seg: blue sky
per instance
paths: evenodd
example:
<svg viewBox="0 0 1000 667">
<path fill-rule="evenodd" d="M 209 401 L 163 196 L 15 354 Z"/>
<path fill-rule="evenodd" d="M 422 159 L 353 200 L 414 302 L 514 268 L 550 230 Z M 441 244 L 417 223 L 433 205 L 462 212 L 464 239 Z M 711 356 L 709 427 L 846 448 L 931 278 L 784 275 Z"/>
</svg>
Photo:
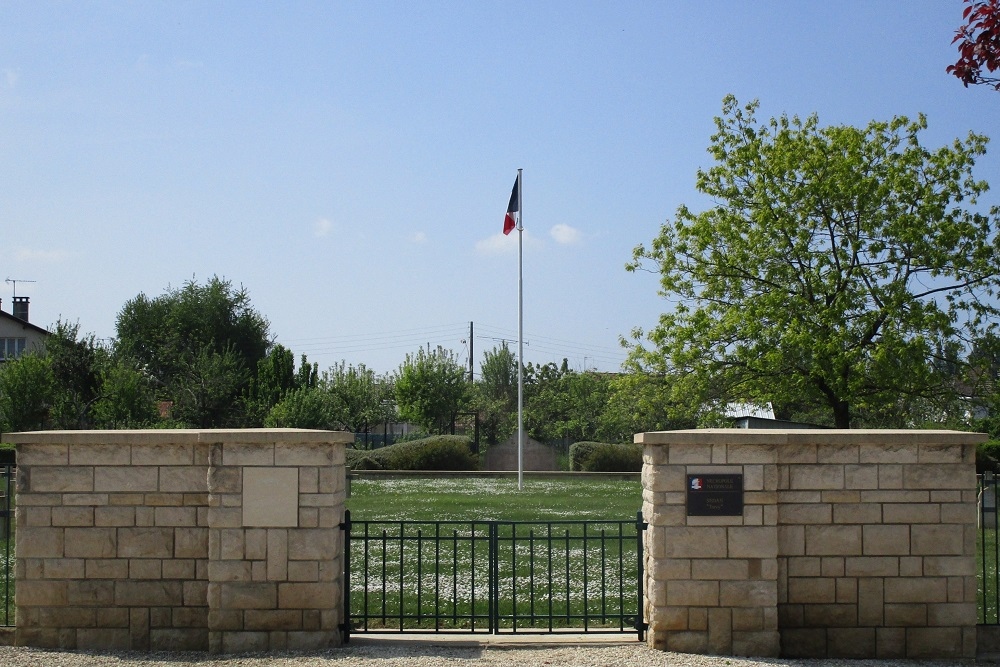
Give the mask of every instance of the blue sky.
<svg viewBox="0 0 1000 667">
<path fill-rule="evenodd" d="M 517 338 L 517 236 L 501 237 L 503 215 L 517 168 L 524 168 L 525 360 L 614 371 L 625 356 L 616 341 L 635 327 L 649 328 L 666 306 L 652 274 L 629 274 L 623 269 L 637 243 L 648 243 L 681 203 L 699 210 L 710 204 L 694 188 L 696 169 L 711 166 L 706 150 L 724 95 L 762 102 L 758 117 L 818 113 L 821 124 L 854 124 L 923 112 L 929 119 L 923 141 L 933 148 L 973 131 L 993 135 L 1000 126 L 1000 92 L 967 88 L 943 70 L 957 58 L 951 40 L 965 6 L 958 0 L 834 2 L 288 2 L 5 2 L 0 5 L 0 277 L 18 280 L 17 295 L 31 297 L 31 322 L 48 327 L 61 317 L 102 338 L 114 337 L 116 314 L 128 299 L 217 274 L 245 287 L 278 341 L 324 368 L 342 359 L 389 372 L 420 345 L 444 345 L 467 362 L 469 321 L 475 322 L 475 361 L 499 340 Z M 994 144 L 975 172 L 998 187 L 982 204 L 1000 204 L 1000 145 Z M 3 310 L 10 311 L 12 283 L 0 283 Z"/>
</svg>

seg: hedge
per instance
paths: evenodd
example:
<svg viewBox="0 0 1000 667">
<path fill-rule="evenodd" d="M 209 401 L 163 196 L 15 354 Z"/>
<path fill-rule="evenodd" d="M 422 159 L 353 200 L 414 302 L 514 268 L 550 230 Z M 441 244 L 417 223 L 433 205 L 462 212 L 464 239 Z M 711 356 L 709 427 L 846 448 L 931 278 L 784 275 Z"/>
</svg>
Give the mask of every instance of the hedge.
<svg viewBox="0 0 1000 667">
<path fill-rule="evenodd" d="M 642 468 L 643 446 L 635 444 L 618 444 L 583 441 L 571 444 L 569 451 L 570 469 L 574 471 L 593 472 L 641 472 Z"/>
<path fill-rule="evenodd" d="M 423 439 L 398 443 L 385 447 L 372 450 L 363 450 L 347 449 L 347 467 L 354 470 L 478 470 L 478 459 L 471 451 L 471 442 L 468 437 L 443 435 L 427 437 Z"/>
</svg>

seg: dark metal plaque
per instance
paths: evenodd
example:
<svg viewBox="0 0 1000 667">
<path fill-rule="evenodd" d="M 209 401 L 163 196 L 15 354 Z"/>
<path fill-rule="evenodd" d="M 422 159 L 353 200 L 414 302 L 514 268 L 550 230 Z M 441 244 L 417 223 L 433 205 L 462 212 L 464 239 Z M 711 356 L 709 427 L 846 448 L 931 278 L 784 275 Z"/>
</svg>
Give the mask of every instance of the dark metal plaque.
<svg viewBox="0 0 1000 667">
<path fill-rule="evenodd" d="M 741 516 L 743 512 L 743 474 L 687 474 L 687 516 Z"/>
</svg>

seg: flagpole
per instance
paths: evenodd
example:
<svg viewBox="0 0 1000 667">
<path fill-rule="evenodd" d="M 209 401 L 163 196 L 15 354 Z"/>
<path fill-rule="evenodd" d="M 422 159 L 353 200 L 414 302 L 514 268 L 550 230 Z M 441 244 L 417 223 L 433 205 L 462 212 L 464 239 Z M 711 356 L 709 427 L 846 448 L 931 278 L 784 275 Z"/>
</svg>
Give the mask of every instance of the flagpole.
<svg viewBox="0 0 1000 667">
<path fill-rule="evenodd" d="M 523 287 L 522 260 L 523 214 L 523 194 L 522 169 L 518 168 L 518 196 L 519 202 L 518 227 L 518 491 L 523 490 L 523 461 L 524 439 L 523 412 Z"/>
</svg>

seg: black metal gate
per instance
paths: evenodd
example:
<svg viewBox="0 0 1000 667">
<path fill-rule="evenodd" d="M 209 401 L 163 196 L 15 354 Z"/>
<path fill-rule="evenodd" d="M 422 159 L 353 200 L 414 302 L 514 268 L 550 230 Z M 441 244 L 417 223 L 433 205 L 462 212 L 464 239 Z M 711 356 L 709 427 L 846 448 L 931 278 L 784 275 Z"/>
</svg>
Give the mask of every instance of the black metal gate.
<svg viewBox="0 0 1000 667">
<path fill-rule="evenodd" d="M 633 521 L 352 521 L 348 510 L 342 527 L 345 537 L 344 640 L 348 642 L 351 632 L 482 632 L 487 633 L 636 632 L 641 642 L 646 629 L 642 614 L 642 533 L 646 526 L 639 512 Z"/>
</svg>

